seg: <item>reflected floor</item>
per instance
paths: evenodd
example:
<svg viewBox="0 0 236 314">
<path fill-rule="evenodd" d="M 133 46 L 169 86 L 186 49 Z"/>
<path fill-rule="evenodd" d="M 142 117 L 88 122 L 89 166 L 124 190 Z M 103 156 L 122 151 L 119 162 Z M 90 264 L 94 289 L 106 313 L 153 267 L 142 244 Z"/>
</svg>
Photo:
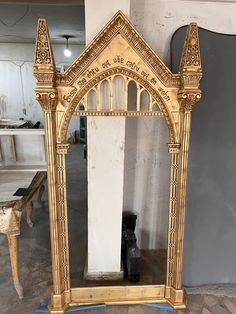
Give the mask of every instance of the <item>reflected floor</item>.
<svg viewBox="0 0 236 314">
<path fill-rule="evenodd" d="M 129 282 L 126 275 L 123 280 L 83 280 L 83 274 L 81 274 L 80 279 L 77 283 L 78 287 L 85 286 L 97 286 L 101 285 L 105 286 L 110 285 L 145 285 L 149 284 L 152 285 L 161 284 L 165 284 L 166 272 L 166 250 L 141 250 L 141 259 L 140 280 L 137 282 Z"/>
</svg>

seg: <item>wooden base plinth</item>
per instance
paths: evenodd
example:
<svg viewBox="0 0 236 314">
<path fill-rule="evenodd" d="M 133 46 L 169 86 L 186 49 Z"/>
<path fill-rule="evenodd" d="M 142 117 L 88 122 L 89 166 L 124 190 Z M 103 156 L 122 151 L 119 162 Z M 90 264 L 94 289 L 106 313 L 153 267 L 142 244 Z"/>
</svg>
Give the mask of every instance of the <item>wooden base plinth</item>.
<svg viewBox="0 0 236 314">
<path fill-rule="evenodd" d="M 167 303 L 176 309 L 182 309 L 186 308 L 185 299 L 185 293 L 183 289 L 177 290 L 172 287 L 167 287 L 164 285 L 123 285 L 119 286 L 105 286 L 73 288 L 70 291 L 70 301 L 61 308 L 49 306 L 50 313 L 55 314 L 63 314 L 66 308 L 70 306 L 76 306 L 102 304 L 112 305 L 133 304 L 163 303 Z"/>
</svg>

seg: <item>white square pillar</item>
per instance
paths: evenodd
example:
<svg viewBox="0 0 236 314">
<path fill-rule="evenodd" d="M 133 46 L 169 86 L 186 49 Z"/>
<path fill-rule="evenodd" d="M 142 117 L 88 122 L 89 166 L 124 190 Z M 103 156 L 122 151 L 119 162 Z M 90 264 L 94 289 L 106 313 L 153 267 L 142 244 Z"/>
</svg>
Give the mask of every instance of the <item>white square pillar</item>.
<svg viewBox="0 0 236 314">
<path fill-rule="evenodd" d="M 95 118 L 89 117 L 87 126 L 88 130 L 87 136 L 88 138 L 88 228 L 88 273 L 113 273 L 120 272 L 121 268 L 121 227 L 123 203 L 124 165 L 125 117 L 99 117 Z"/>
<path fill-rule="evenodd" d="M 120 277 L 121 273 L 121 235 L 123 200 L 124 174 L 124 154 L 125 132 L 125 117 L 87 117 L 88 176 L 88 267 L 86 277 L 92 279 L 101 278 L 112 279 Z M 89 43 L 93 38 L 118 10 L 121 10 L 129 18 L 130 4 L 129 0 L 112 1 L 104 0 L 99 1 L 99 11 L 93 0 L 85 0 L 85 10 L 86 42 Z"/>
</svg>

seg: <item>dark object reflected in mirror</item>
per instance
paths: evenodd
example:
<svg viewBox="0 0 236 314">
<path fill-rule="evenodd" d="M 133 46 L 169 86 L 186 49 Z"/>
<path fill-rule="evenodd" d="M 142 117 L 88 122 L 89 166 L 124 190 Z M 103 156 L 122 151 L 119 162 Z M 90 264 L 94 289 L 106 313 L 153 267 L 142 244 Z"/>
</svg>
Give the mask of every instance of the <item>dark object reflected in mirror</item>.
<svg viewBox="0 0 236 314">
<path fill-rule="evenodd" d="M 137 245 L 137 241 L 135 233 L 135 229 L 136 225 L 137 215 L 131 212 L 125 212 L 123 213 L 122 224 L 122 251 L 121 253 L 124 270 L 124 274 L 126 279 L 127 277 L 130 282 L 138 282 L 140 279 L 140 259 L 141 261 L 140 251 Z"/>
</svg>

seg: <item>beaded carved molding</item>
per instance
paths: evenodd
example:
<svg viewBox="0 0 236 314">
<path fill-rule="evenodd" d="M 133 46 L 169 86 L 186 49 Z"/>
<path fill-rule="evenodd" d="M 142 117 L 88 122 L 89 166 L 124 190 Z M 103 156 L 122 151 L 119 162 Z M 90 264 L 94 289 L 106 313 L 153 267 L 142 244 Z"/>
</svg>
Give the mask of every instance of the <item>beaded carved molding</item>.
<svg viewBox="0 0 236 314">
<path fill-rule="evenodd" d="M 84 51 L 65 72 L 57 74 L 46 20 L 39 18 L 35 53 L 34 74 L 37 80 L 36 97 L 41 105 L 45 115 L 45 128 L 47 152 L 50 222 L 52 258 L 53 288 L 50 309 L 51 313 L 64 313 L 66 307 L 74 305 L 104 303 L 109 304 L 167 302 L 176 308 L 185 307 L 184 290 L 182 284 L 182 267 L 183 249 L 188 151 L 192 109 L 201 96 L 199 88 L 199 82 L 202 76 L 198 32 L 197 26 L 194 22 L 188 26 L 178 75 L 173 74 L 137 32 L 126 17 L 119 11 L 101 31 Z M 168 147 L 171 160 L 169 215 L 166 282 L 161 285 L 110 286 L 74 288 L 70 287 L 66 177 L 65 156 L 67 152 L 66 134 L 70 120 L 73 115 L 82 116 L 153 116 L 165 118 L 169 131 L 169 142 Z M 135 90 L 132 107 L 129 103 L 129 91 L 131 84 Z M 116 93 L 117 84 L 122 88 L 122 93 Z"/>
</svg>

